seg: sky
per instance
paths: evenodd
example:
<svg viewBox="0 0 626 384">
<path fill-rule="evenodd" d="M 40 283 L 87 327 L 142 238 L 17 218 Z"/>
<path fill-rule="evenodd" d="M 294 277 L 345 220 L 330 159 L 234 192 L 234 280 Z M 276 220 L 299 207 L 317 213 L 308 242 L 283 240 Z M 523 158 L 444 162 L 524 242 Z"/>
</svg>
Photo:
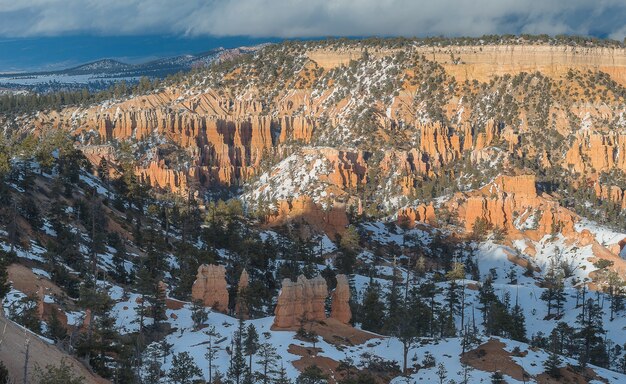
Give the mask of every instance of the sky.
<svg viewBox="0 0 626 384">
<path fill-rule="evenodd" d="M 0 71 L 70 65 L 101 58 L 118 58 L 133 62 L 185 53 L 198 53 L 220 46 L 230 47 L 284 39 L 335 36 L 479 36 L 484 34 L 521 33 L 571 34 L 623 40 L 626 35 L 626 1 L 620 0 L 303 0 L 0 0 Z"/>
</svg>

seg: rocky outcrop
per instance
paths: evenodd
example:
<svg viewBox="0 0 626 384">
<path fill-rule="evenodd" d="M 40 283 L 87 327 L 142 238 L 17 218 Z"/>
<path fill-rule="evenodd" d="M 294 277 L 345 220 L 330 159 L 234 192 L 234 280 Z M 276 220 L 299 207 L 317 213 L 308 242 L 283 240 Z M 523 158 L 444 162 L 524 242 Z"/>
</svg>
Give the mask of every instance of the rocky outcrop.
<svg viewBox="0 0 626 384">
<path fill-rule="evenodd" d="M 480 219 L 488 223 L 494 228 L 500 228 L 513 235 L 521 230 L 534 230 L 540 235 L 558 232 L 565 233 L 571 233 L 574 229 L 574 224 L 577 219 L 576 215 L 568 210 L 561 207 L 556 201 L 544 196 L 538 196 L 536 188 L 534 175 L 521 175 L 517 176 L 501 176 L 480 190 L 467 196 L 466 201 L 461 206 L 453 207 L 464 213 L 464 224 L 467 231 L 472 231 L 475 223 Z M 530 226 L 525 227 L 521 224 L 532 218 L 533 216 L 538 224 L 537 229 Z"/>
<path fill-rule="evenodd" d="M 590 130 L 582 130 L 577 133 L 574 141 L 570 148 L 566 154 L 565 161 L 566 165 L 575 171 L 583 174 L 589 171 L 598 172 L 608 171 L 613 168 L 626 172 L 626 135 L 615 132 L 593 132 Z"/>
<path fill-rule="evenodd" d="M 269 226 L 277 226 L 285 224 L 286 222 L 301 221 L 306 223 L 314 227 L 319 228 L 329 234 L 342 233 L 349 223 L 346 211 L 346 205 L 342 203 L 336 203 L 326 209 L 315 203 L 313 199 L 307 196 L 303 196 L 290 201 L 283 200 L 279 202 L 277 211 L 271 214 L 266 217 L 266 221 Z"/>
<path fill-rule="evenodd" d="M 332 294 L 331 311 L 330 317 L 339 321 L 345 324 L 349 324 L 351 317 L 351 311 L 349 303 L 350 297 L 350 289 L 347 277 L 342 274 L 336 276 L 337 281 L 337 285 Z"/>
<path fill-rule="evenodd" d="M 295 283 L 288 278 L 283 280 L 275 312 L 274 326 L 278 328 L 287 328 L 296 327 L 307 321 L 323 321 L 326 319 L 325 308 L 325 301 L 328 295 L 327 285 L 325 279 L 319 276 L 309 280 L 301 274 Z"/>
<path fill-rule="evenodd" d="M 208 265 L 204 264 L 199 267 L 196 279 L 192 287 L 192 299 L 195 301 L 200 301 L 206 306 L 225 313 L 228 310 L 229 298 L 225 276 L 226 272 L 225 267 L 221 265 Z"/>
<path fill-rule="evenodd" d="M 178 171 L 168 168 L 163 161 L 151 161 L 147 167 L 137 167 L 136 173 L 140 182 L 147 184 L 153 187 L 169 190 L 175 193 L 182 193 L 187 192 L 189 172 L 187 171 Z"/>
<path fill-rule="evenodd" d="M 414 227 L 415 223 L 419 222 L 423 222 L 431 225 L 435 225 L 437 221 L 436 220 L 435 207 L 431 204 L 426 205 L 422 204 L 416 207 L 406 207 L 399 210 L 397 223 L 402 226 Z"/>
<path fill-rule="evenodd" d="M 539 195 L 536 188 L 535 175 L 505 175 L 499 176 L 481 189 L 464 193 L 458 193 L 441 205 L 446 208 L 448 212 L 458 215 L 458 219 L 464 226 L 467 233 L 472 231 L 477 220 L 482 220 L 492 227 L 502 229 L 512 237 L 520 236 L 522 232 L 533 237 L 541 237 L 547 234 L 557 233 L 570 234 L 575 232 L 574 225 L 578 219 L 576 214 L 560 206 L 558 202 L 548 195 Z M 398 223 L 411 226 L 416 222 L 425 222 L 435 226 L 437 209 L 432 205 L 420 205 L 416 207 L 408 207 L 401 209 L 398 213 Z"/>
<path fill-rule="evenodd" d="M 611 201 L 617 204 L 622 209 L 626 209 L 626 191 L 621 188 L 617 186 L 606 185 L 602 185 L 599 183 L 594 184 L 594 189 L 597 197 L 602 198 L 600 199 Z"/>
</svg>

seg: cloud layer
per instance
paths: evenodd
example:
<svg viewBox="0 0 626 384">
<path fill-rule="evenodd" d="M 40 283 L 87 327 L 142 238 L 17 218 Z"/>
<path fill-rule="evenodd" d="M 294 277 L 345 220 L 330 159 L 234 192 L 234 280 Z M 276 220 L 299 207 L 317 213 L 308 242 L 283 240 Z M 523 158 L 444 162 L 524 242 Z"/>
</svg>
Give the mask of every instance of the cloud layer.
<svg viewBox="0 0 626 384">
<path fill-rule="evenodd" d="M 0 0 L 0 37 L 52 36 L 66 34 L 125 35 L 142 35 L 151 34 L 272 37 L 285 38 L 335 36 L 427 36 L 438 35 L 455 36 L 464 35 L 475 36 L 494 33 L 539 33 L 556 34 L 563 33 L 609 37 L 621 40 L 626 34 L 626 3 L 622 0 L 400 0 L 105 0 Z"/>
</svg>

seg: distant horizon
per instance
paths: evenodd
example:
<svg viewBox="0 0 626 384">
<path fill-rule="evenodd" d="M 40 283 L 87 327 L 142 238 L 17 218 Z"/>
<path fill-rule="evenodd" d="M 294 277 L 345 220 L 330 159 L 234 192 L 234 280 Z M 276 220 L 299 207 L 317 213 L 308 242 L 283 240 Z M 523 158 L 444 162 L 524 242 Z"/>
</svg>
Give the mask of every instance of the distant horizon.
<svg viewBox="0 0 626 384">
<path fill-rule="evenodd" d="M 72 35 L 74 36 L 63 36 L 10 38 L 0 38 L 0 74 L 13 74 L 64 70 L 107 59 L 114 60 L 127 64 L 141 64 L 160 59 L 185 55 L 196 55 L 219 48 L 231 49 L 239 47 L 260 45 L 266 43 L 278 43 L 289 40 L 319 40 L 341 38 L 341 36 L 335 36 L 300 38 L 255 38 L 243 36 L 223 37 L 195 37 L 154 35 L 118 36 Z M 421 38 L 438 37 L 454 39 L 459 38 L 479 38 L 483 36 L 381 36 L 380 38 L 402 37 L 407 38 Z M 574 34 L 565 35 L 594 39 L 620 41 L 606 36 L 582 36 Z M 348 39 L 366 39 L 378 36 L 347 36 Z"/>
<path fill-rule="evenodd" d="M 198 54 L 222 47 L 227 49 L 282 41 L 282 39 L 272 38 L 228 37 L 219 38 L 211 37 L 189 37 L 152 35 L 136 36 L 76 36 L 69 36 L 14 38 L 0 38 L 0 73 L 42 72 L 62 70 L 101 60 L 110 59 L 115 60 L 128 64 L 139 64 L 164 58 L 190 54 Z"/>
</svg>

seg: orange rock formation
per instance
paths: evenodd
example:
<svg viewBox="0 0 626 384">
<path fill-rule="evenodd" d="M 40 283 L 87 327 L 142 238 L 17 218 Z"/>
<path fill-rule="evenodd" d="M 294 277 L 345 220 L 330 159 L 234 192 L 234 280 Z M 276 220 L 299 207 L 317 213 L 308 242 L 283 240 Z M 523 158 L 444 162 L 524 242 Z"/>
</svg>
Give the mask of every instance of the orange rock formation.
<svg viewBox="0 0 626 384">
<path fill-rule="evenodd" d="M 305 196 L 289 201 L 280 201 L 277 212 L 269 215 L 266 219 L 269 226 L 281 225 L 289 221 L 299 220 L 303 221 L 330 234 L 338 233 L 342 233 L 349 224 L 345 204 L 341 203 L 336 203 L 329 209 L 324 209 L 315 203 L 312 198 Z"/>
<path fill-rule="evenodd" d="M 532 215 L 538 215 L 538 227 L 533 229 L 540 235 L 556 232 L 567 233 L 574 231 L 574 224 L 577 219 L 576 215 L 568 210 L 563 208 L 554 200 L 547 196 L 538 196 L 536 191 L 534 175 L 520 175 L 518 176 L 501 176 L 480 190 L 469 194 L 460 206 L 455 206 L 456 202 L 451 202 L 452 209 L 458 209 L 464 219 L 464 224 L 467 231 L 472 230 L 476 220 L 481 219 L 495 227 L 505 230 L 512 235 L 520 231 L 515 222 L 522 223 Z"/>
<path fill-rule="evenodd" d="M 339 321 L 345 324 L 349 323 L 351 319 L 351 311 L 349 303 L 350 297 L 350 290 L 347 277 L 342 274 L 336 276 L 337 281 L 337 285 L 332 294 L 331 315 L 330 317 Z"/>
<path fill-rule="evenodd" d="M 226 271 L 223 265 L 209 265 L 203 264 L 198 269 L 197 277 L 192 287 L 192 299 L 201 301 L 206 306 L 225 313 L 228 309 L 229 297 L 225 275 Z"/>
<path fill-rule="evenodd" d="M 325 301 L 328 295 L 327 285 L 325 279 L 319 276 L 309 280 L 301 274 L 295 283 L 288 278 L 283 280 L 275 312 L 274 326 L 278 328 L 287 328 L 299 326 L 302 321 L 322 321 L 326 319 L 325 308 Z"/>
</svg>

